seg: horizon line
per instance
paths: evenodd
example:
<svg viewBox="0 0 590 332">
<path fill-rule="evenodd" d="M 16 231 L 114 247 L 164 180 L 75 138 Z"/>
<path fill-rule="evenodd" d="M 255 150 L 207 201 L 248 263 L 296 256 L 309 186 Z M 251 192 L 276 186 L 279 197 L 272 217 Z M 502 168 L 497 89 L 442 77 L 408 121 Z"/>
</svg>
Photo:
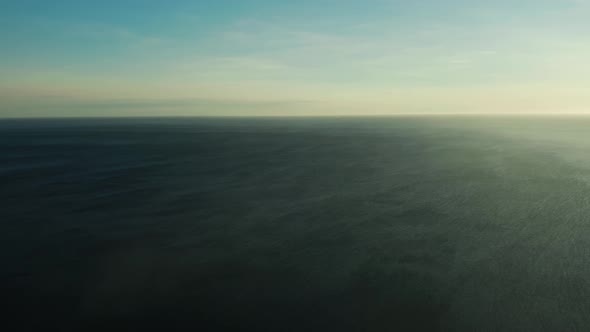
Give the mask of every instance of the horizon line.
<svg viewBox="0 0 590 332">
<path fill-rule="evenodd" d="M 224 118 L 228 119 L 261 118 L 375 118 L 398 117 L 443 117 L 454 116 L 477 117 L 492 117 L 497 116 L 502 117 L 506 116 L 513 117 L 547 116 L 552 117 L 567 117 L 576 116 L 583 117 L 590 116 L 590 111 L 588 112 L 490 112 L 483 112 L 479 113 L 469 112 L 455 112 L 451 113 L 447 112 L 443 113 L 434 112 L 422 113 L 393 113 L 383 114 L 379 113 L 371 114 L 320 114 L 316 115 L 308 114 L 303 115 L 299 114 L 294 114 L 252 115 L 237 115 L 233 114 L 223 115 L 187 115 L 183 114 L 154 116 L 155 115 L 111 115 L 103 116 L 99 115 L 81 116 L 0 116 L 0 121 L 5 120 L 30 120 L 89 119 L 152 119 L 175 118 Z"/>
</svg>

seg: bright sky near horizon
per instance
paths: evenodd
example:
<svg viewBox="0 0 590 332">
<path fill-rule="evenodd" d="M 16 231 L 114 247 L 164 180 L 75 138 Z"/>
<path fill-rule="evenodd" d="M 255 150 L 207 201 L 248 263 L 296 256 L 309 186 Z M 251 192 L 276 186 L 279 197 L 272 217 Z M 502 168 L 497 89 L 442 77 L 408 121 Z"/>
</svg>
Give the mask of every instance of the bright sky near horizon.
<svg viewBox="0 0 590 332">
<path fill-rule="evenodd" d="M 220 115 L 349 115 L 413 113 L 506 113 L 535 112 L 573 113 L 590 111 L 590 0 L 424 0 L 420 1 L 376 0 L 192 0 L 101 0 L 0 0 L 0 117 Z"/>
</svg>

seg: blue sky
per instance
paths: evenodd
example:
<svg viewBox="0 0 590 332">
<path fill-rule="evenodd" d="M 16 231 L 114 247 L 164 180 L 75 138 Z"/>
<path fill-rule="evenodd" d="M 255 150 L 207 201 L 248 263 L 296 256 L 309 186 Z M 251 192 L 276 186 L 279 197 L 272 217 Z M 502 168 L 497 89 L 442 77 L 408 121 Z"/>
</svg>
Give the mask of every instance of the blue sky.
<svg viewBox="0 0 590 332">
<path fill-rule="evenodd" d="M 34 116 L 195 115 L 325 115 L 421 113 L 555 112 L 562 113 L 590 111 L 590 66 L 585 64 L 590 56 L 590 2 L 583 0 L 492 1 L 440 0 L 407 1 L 385 0 L 351 1 L 344 0 L 288 1 L 277 0 L 155 1 L 145 0 L 63 1 L 3 0 L 0 6 L 0 117 Z"/>
</svg>

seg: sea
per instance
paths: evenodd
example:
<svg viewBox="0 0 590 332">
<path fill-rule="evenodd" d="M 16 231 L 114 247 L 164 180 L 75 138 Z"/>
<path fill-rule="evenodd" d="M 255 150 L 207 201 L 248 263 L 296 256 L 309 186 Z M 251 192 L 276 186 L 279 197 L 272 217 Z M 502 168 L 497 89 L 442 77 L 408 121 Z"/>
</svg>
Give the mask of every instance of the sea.
<svg viewBox="0 0 590 332">
<path fill-rule="evenodd" d="M 530 331 L 590 331 L 590 116 L 423 116 L 317 118 L 200 118 L 22 119 L 0 120 L 0 290 L 4 331 Z"/>
</svg>

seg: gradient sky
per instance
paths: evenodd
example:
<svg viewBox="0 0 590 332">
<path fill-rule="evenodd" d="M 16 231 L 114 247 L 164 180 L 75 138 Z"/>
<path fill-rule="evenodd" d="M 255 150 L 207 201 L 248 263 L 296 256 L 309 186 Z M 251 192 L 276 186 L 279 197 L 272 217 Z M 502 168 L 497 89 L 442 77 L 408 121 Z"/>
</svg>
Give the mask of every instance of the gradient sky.
<svg viewBox="0 0 590 332">
<path fill-rule="evenodd" d="M 172 0 L 168 1 L 138 0 L 0 0 L 0 117 L 51 116 L 218 115 L 325 115 L 449 113 L 590 112 L 590 0 L 423 0 L 419 1 L 375 0 L 356 1 L 340 0 Z"/>
</svg>

